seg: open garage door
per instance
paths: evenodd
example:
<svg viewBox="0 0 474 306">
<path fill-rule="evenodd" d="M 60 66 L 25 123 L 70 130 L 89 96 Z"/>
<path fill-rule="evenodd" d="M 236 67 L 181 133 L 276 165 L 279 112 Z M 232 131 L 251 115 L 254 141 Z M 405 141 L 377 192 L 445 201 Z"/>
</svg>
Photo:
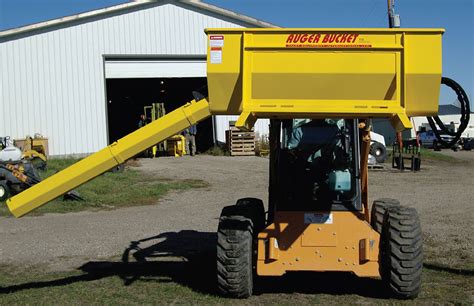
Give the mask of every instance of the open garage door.
<svg viewBox="0 0 474 306">
<path fill-rule="evenodd" d="M 207 85 L 206 74 L 206 58 L 196 59 L 105 59 L 105 69 L 109 144 L 137 129 L 140 115 L 144 113 L 144 107 L 156 103 L 164 103 L 167 114 L 193 98 L 192 91 L 201 89 Z M 208 119 L 198 124 L 198 134 L 196 138 L 198 152 L 204 152 L 213 145 L 213 128 L 212 119 Z"/>
<path fill-rule="evenodd" d="M 105 69 L 106 79 L 120 79 L 143 78 L 188 78 L 201 77 L 206 78 L 206 60 L 205 59 L 185 59 L 181 60 L 171 59 L 106 59 L 105 64 Z"/>
</svg>

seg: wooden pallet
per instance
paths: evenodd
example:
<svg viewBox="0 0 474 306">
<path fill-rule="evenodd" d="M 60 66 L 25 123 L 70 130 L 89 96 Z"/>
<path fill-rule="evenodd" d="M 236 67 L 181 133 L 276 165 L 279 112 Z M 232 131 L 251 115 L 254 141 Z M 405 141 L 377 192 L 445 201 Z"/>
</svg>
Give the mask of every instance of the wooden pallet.
<svg viewBox="0 0 474 306">
<path fill-rule="evenodd" d="M 255 131 L 242 131 L 234 126 L 230 126 L 230 129 L 226 131 L 226 140 L 231 156 L 251 156 L 255 155 Z"/>
<path fill-rule="evenodd" d="M 375 164 L 373 165 L 368 165 L 368 169 L 371 170 L 382 170 L 386 168 L 383 165 L 379 164 Z"/>
</svg>

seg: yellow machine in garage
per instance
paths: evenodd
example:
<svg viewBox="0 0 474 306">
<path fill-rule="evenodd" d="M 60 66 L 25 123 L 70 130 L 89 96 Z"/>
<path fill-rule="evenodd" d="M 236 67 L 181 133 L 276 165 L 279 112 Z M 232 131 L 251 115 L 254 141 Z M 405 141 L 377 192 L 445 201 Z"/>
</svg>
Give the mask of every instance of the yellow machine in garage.
<svg viewBox="0 0 474 306">
<path fill-rule="evenodd" d="M 240 115 L 236 126 L 250 129 L 258 118 L 270 118 L 270 173 L 269 206 L 267 218 L 261 200 L 252 198 L 240 199 L 237 204 L 223 208 L 218 229 L 217 264 L 218 288 L 224 294 L 235 297 L 249 297 L 252 293 L 254 276 L 263 275 L 281 275 L 288 271 L 348 271 L 362 277 L 381 278 L 389 293 L 398 298 L 415 298 L 421 289 L 422 247 L 420 224 L 416 211 L 389 199 L 376 200 L 369 211 L 367 158 L 370 147 L 370 118 L 389 118 L 397 130 L 411 127 L 409 116 L 433 115 L 437 113 L 441 74 L 441 29 L 208 29 L 208 54 L 207 61 L 208 97 L 196 96 L 194 100 L 10 199 L 7 204 L 14 216 L 19 217 L 48 202 L 190 126 L 212 115 Z"/>
<path fill-rule="evenodd" d="M 166 154 L 170 156 L 179 157 L 183 157 L 186 153 L 186 144 L 185 137 L 179 134 L 178 135 L 174 135 L 168 138 L 157 145 L 152 146 L 149 150 L 149 154 L 152 157 L 156 157 L 157 153 Z M 166 114 L 164 103 L 154 103 L 150 106 L 144 106 L 144 114 L 145 118 L 149 118 L 152 122 L 162 117 Z"/>
</svg>

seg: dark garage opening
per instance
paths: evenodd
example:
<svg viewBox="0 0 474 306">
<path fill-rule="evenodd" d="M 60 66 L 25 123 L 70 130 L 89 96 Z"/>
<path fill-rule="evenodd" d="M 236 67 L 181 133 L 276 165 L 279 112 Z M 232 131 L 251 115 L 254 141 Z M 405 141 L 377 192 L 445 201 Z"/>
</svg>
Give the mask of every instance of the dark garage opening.
<svg viewBox="0 0 474 306">
<path fill-rule="evenodd" d="M 201 89 L 207 85 L 206 78 L 135 78 L 131 79 L 106 79 L 109 144 L 132 132 L 137 129 L 140 116 L 144 111 L 144 107 L 156 103 L 164 103 L 167 114 L 168 113 L 183 105 L 187 102 L 193 99 L 192 91 Z M 196 138 L 197 152 L 203 152 L 210 148 L 213 144 L 212 118 L 208 118 L 197 125 L 198 130 Z"/>
</svg>

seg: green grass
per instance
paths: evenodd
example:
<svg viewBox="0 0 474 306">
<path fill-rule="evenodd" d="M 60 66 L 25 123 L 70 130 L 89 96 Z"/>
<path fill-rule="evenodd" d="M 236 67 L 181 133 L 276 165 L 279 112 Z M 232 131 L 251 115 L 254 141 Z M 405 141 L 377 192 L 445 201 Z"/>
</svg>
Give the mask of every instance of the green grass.
<svg viewBox="0 0 474 306">
<path fill-rule="evenodd" d="M 91 262 L 79 270 L 67 272 L 46 272 L 39 269 L 30 267 L 27 271 L 7 266 L 0 267 L 0 304 L 35 304 L 106 304 L 110 305 L 123 304 L 240 304 L 244 302 L 251 304 L 277 304 L 281 305 L 324 304 L 359 304 L 363 303 L 392 304 L 400 304 L 413 303 L 413 301 L 400 301 L 386 298 L 381 295 L 379 282 L 375 280 L 360 279 L 339 274 L 296 274 L 279 278 L 267 279 L 260 283 L 261 290 L 247 300 L 231 300 L 216 295 L 214 269 L 198 268 L 196 263 L 165 263 L 126 267 L 120 264 Z M 425 268 L 423 276 L 423 291 L 415 302 L 424 304 L 439 303 L 470 304 L 474 302 L 472 295 L 474 280 L 474 276 L 464 276 Z"/>
<path fill-rule="evenodd" d="M 422 160 L 427 159 L 437 161 L 454 162 L 458 162 L 461 160 L 459 160 L 454 157 L 440 153 L 431 149 L 423 148 L 422 146 L 421 151 Z M 446 149 L 445 149 L 443 150 L 448 150 Z"/>
<path fill-rule="evenodd" d="M 76 189 L 84 199 L 84 201 L 65 201 L 61 197 L 34 211 L 29 215 L 39 215 L 47 213 L 61 213 L 76 212 L 86 210 L 96 210 L 113 209 L 128 206 L 134 206 L 154 204 L 161 197 L 171 190 L 183 190 L 191 188 L 207 187 L 207 182 L 196 180 L 170 180 L 158 179 L 149 174 L 145 174 L 136 170 L 126 167 L 125 171 L 118 173 L 107 172 L 100 176 L 84 184 Z M 48 161 L 48 170 L 45 172 L 38 172 L 43 179 L 58 172 L 77 161 L 74 159 L 53 159 Z M 4 203 L 0 203 L 0 216 L 9 216 L 11 215 Z"/>
<path fill-rule="evenodd" d="M 461 162 L 461 160 L 455 158 L 455 157 L 443 154 L 428 148 L 421 147 L 421 156 L 422 162 L 427 160 L 432 161 L 454 162 Z M 385 162 L 387 163 L 391 163 L 392 161 L 392 149 L 389 148 L 387 154 L 387 158 Z M 448 149 L 443 149 L 446 150 Z"/>
<path fill-rule="evenodd" d="M 230 152 L 223 147 L 217 146 L 213 146 L 203 153 L 204 154 L 214 156 L 230 156 Z"/>
</svg>

